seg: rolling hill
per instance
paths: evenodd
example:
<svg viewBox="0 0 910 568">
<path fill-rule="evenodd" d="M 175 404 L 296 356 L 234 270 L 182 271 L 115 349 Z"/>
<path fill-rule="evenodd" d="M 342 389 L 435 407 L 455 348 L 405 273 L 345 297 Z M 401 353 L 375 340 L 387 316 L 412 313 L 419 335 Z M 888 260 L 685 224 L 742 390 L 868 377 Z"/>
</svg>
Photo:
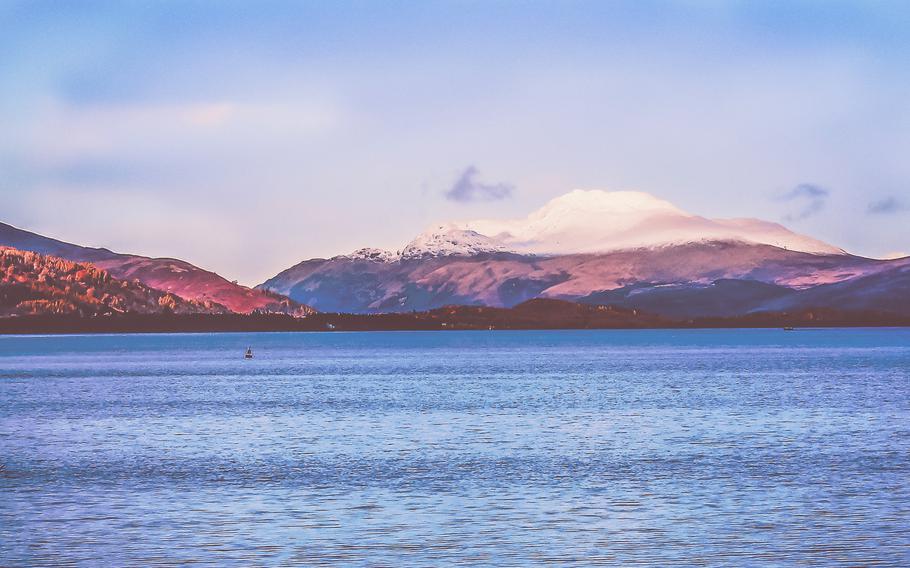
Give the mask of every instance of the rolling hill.
<svg viewBox="0 0 910 568">
<path fill-rule="evenodd" d="M 57 257 L 76 262 L 88 262 L 121 280 L 136 281 L 152 289 L 170 293 L 184 300 L 219 304 L 236 313 L 266 312 L 285 313 L 298 316 L 304 316 L 312 312 L 311 308 L 275 293 L 250 288 L 231 282 L 215 273 L 202 269 L 182 260 L 167 258 L 151 258 L 142 256 L 116 253 L 104 248 L 85 247 L 43 236 L 5 224 L 0 223 L 0 245 Z"/>
<path fill-rule="evenodd" d="M 211 302 L 201 302 L 183 299 L 173 294 L 153 289 L 140 283 L 117 279 L 91 264 L 70 261 L 57 257 L 0 246 L 0 316 L 56 315 L 103 316 L 119 314 L 216 314 L 229 313 L 225 307 Z"/>
</svg>

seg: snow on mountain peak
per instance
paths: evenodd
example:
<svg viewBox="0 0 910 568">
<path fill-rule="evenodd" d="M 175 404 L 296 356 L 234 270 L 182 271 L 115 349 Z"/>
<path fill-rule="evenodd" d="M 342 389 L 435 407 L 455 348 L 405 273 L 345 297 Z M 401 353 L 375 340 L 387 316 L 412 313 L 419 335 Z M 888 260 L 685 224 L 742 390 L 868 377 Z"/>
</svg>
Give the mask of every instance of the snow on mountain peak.
<svg viewBox="0 0 910 568">
<path fill-rule="evenodd" d="M 496 240 L 472 230 L 459 228 L 450 224 L 438 226 L 419 235 L 407 245 L 400 253 L 401 259 L 442 256 L 469 256 L 479 254 L 505 252 L 506 248 Z"/>
<path fill-rule="evenodd" d="M 575 214 L 585 214 L 591 212 L 599 214 L 616 215 L 635 215 L 650 214 L 662 212 L 686 215 L 687 214 L 669 202 L 655 197 L 645 192 L 629 191 L 582 190 L 577 189 L 553 199 L 531 215 L 532 217 L 543 218 L 556 216 L 568 213 Z"/>
<path fill-rule="evenodd" d="M 643 192 L 630 191 L 575 190 L 551 200 L 539 209 L 520 219 L 488 219 L 438 225 L 419 235 L 397 253 L 378 249 L 362 249 L 338 258 L 384 262 L 427 257 L 460 256 L 508 252 L 545 255 L 602 253 L 626 249 L 649 248 L 714 241 L 724 241 L 764 244 L 792 250 L 820 254 L 843 254 L 842 250 L 810 237 L 795 233 L 780 224 L 754 219 L 711 219 L 691 214 L 666 201 Z"/>
<path fill-rule="evenodd" d="M 477 220 L 459 224 L 459 228 L 490 236 L 505 248 L 533 254 L 563 254 L 598 253 L 624 249 L 641 248 L 709 241 L 737 241 L 765 244 L 812 253 L 838 254 L 843 251 L 815 239 L 794 233 L 779 224 L 753 219 L 712 220 L 685 212 L 670 203 L 643 192 L 627 191 L 576 190 L 552 200 L 523 219 L 501 220 Z"/>
<path fill-rule="evenodd" d="M 334 256 L 333 260 L 337 259 L 356 260 L 365 260 L 377 262 L 391 262 L 398 259 L 398 254 L 394 252 L 383 249 L 367 247 L 359 249 L 349 254 Z"/>
</svg>

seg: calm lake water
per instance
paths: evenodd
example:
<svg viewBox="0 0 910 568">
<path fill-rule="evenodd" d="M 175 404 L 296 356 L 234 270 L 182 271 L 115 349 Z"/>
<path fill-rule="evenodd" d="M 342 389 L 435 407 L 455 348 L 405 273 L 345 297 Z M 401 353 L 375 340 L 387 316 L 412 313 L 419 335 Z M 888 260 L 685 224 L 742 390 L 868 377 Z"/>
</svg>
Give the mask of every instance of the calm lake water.
<svg viewBox="0 0 910 568">
<path fill-rule="evenodd" d="M 193 562 L 214 565 L 331 565 L 567 564 L 631 566 L 875 565 L 910 566 L 910 329 L 752 330 L 234 334 L 0 337 L 0 565 L 170 565 Z M 254 347 L 256 359 L 243 360 L 246 345 Z"/>
</svg>

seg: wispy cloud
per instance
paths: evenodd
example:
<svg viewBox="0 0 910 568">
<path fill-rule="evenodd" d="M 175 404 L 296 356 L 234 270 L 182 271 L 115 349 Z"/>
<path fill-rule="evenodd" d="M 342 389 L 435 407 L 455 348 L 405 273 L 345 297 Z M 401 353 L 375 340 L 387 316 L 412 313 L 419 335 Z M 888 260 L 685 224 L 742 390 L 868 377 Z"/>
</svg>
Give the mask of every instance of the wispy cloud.
<svg viewBox="0 0 910 568">
<path fill-rule="evenodd" d="M 830 190 L 817 185 L 808 183 L 801 183 L 779 198 L 783 201 L 792 202 L 800 205 L 800 208 L 796 211 L 787 215 L 785 219 L 790 221 L 807 219 L 823 210 L 830 195 Z"/>
<path fill-rule="evenodd" d="M 875 201 L 869 203 L 867 207 L 867 213 L 872 214 L 890 214 L 908 210 L 910 209 L 904 202 L 893 196 L 888 196 L 888 197 Z"/>
<path fill-rule="evenodd" d="M 514 186 L 503 182 L 492 184 L 481 183 L 478 179 L 479 171 L 475 166 L 471 165 L 464 170 L 450 189 L 445 193 L 445 197 L 450 200 L 460 202 L 493 201 L 509 198 L 514 190 Z"/>
</svg>

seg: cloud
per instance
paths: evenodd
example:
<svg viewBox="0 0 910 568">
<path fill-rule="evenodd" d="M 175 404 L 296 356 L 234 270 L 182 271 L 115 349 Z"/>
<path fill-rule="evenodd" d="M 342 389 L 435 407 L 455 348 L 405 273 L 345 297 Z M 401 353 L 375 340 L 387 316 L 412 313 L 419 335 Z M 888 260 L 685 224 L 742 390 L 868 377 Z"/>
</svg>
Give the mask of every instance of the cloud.
<svg viewBox="0 0 910 568">
<path fill-rule="evenodd" d="M 460 175 L 452 187 L 445 193 L 445 197 L 449 200 L 465 203 L 480 201 L 495 201 L 511 197 L 514 187 L 513 185 L 506 183 L 485 184 L 476 179 L 479 173 L 476 167 L 472 165 L 466 168 Z"/>
<path fill-rule="evenodd" d="M 910 208 L 904 203 L 893 196 L 891 196 L 869 203 L 867 207 L 867 213 L 872 214 L 890 214 L 908 210 Z"/>
<path fill-rule="evenodd" d="M 802 204 L 799 210 L 794 213 L 789 214 L 784 218 L 789 221 L 800 220 L 806 219 L 820 212 L 824 207 L 830 194 L 829 190 L 818 185 L 807 183 L 801 183 L 785 194 L 780 197 L 780 200 Z"/>
</svg>

